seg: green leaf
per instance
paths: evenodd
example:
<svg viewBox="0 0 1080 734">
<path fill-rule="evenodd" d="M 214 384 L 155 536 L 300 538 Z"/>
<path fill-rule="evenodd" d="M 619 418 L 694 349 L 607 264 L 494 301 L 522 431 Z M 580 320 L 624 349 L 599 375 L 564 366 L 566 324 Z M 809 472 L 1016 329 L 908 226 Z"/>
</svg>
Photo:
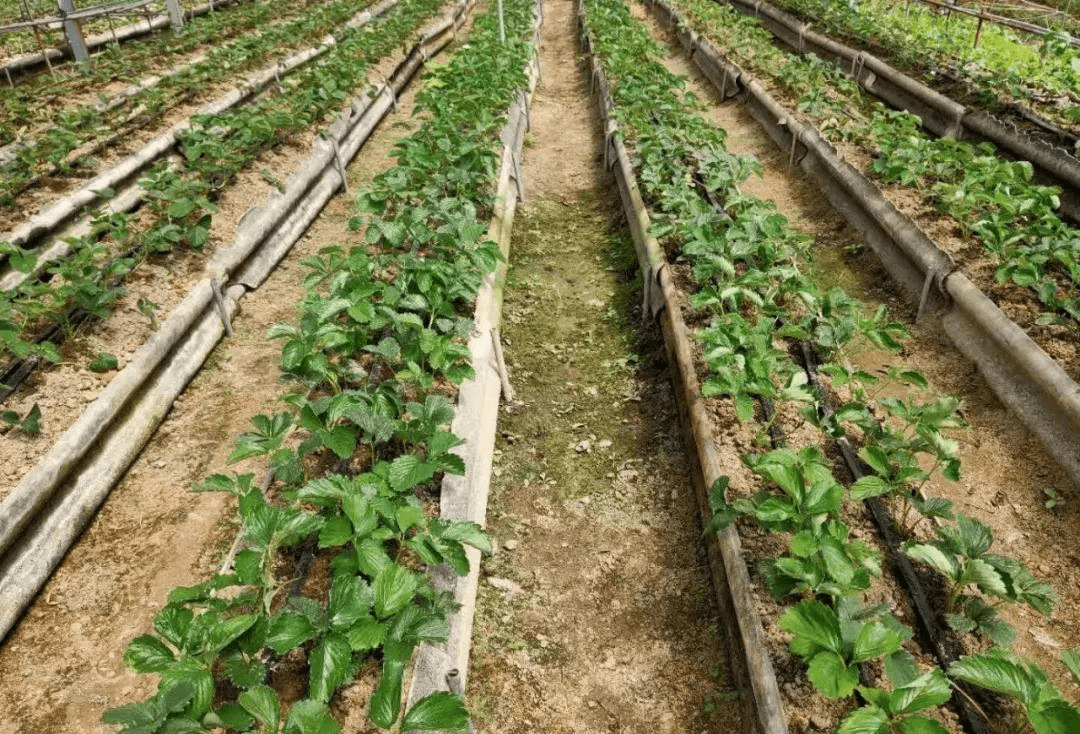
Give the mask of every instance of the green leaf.
<svg viewBox="0 0 1080 734">
<path fill-rule="evenodd" d="M 195 691 L 193 683 L 181 682 L 173 686 L 160 690 L 151 700 L 107 710 L 101 717 L 101 723 L 128 726 L 144 726 L 148 732 L 154 732 L 169 714 L 177 712 L 186 707 L 193 698 Z"/>
<path fill-rule="evenodd" d="M 860 663 L 887 655 L 901 649 L 902 641 L 896 633 L 879 622 L 874 621 L 863 625 L 855 642 L 852 658 L 854 663 Z"/>
<path fill-rule="evenodd" d="M 1037 734 L 1076 734 L 1080 729 L 1080 712 L 1075 707 L 1060 699 L 1052 699 L 1040 703 L 1028 710 L 1028 718 Z"/>
<path fill-rule="evenodd" d="M 902 734 L 949 734 L 949 730 L 935 720 L 926 717 L 918 716 L 911 716 L 899 722 L 899 729 Z"/>
<path fill-rule="evenodd" d="M 879 447 L 870 445 L 860 449 L 858 453 L 859 457 L 879 475 L 886 477 L 890 476 L 891 472 L 890 462 L 886 453 Z"/>
<path fill-rule="evenodd" d="M 919 668 L 912 655 L 902 648 L 885 657 L 884 665 L 887 676 L 895 688 L 907 685 L 919 677 Z"/>
<path fill-rule="evenodd" d="M 180 219 L 185 217 L 193 211 L 196 207 L 195 202 L 188 198 L 181 198 L 171 203 L 167 210 L 168 216 L 172 219 Z"/>
<path fill-rule="evenodd" d="M 357 435 L 354 429 L 342 425 L 334 427 L 331 431 L 319 431 L 317 435 L 322 443 L 341 459 L 349 459 L 356 449 Z"/>
<path fill-rule="evenodd" d="M 1000 596 L 1005 596 L 1007 591 L 1004 581 L 996 569 L 986 561 L 978 558 L 968 559 L 965 565 L 960 579 L 961 583 L 974 583 L 984 592 Z"/>
<path fill-rule="evenodd" d="M 435 474 L 435 467 L 422 461 L 419 457 L 411 454 L 406 454 L 396 458 L 390 465 L 389 481 L 395 492 L 405 492 L 430 479 Z"/>
<path fill-rule="evenodd" d="M 856 570 L 845 551 L 844 544 L 833 538 L 821 538 L 820 543 L 820 550 L 829 578 L 841 584 L 847 586 L 854 583 Z"/>
<path fill-rule="evenodd" d="M 172 667 L 176 659 L 174 654 L 166 645 L 156 638 L 150 635 L 143 635 L 134 639 L 128 646 L 123 655 L 123 662 L 137 673 L 159 673 Z"/>
<path fill-rule="evenodd" d="M 911 714 L 944 704 L 950 698 L 952 690 L 949 681 L 940 669 L 934 669 L 920 676 L 910 683 L 893 691 L 890 695 L 890 709 L 893 714 Z"/>
<path fill-rule="evenodd" d="M 426 517 L 425 513 L 422 507 L 410 504 L 406 504 L 397 508 L 394 519 L 397 524 L 400 533 L 405 533 L 412 528 L 423 524 Z"/>
<path fill-rule="evenodd" d="M 329 518 L 324 524 L 320 531 L 318 543 L 320 548 L 337 547 L 343 545 L 353 538 L 353 527 L 351 521 L 346 517 L 342 515 L 336 515 Z"/>
<path fill-rule="evenodd" d="M 258 657 L 249 658 L 238 651 L 232 651 L 222 659 L 226 665 L 226 673 L 229 679 L 240 688 L 247 688 L 260 684 L 266 677 L 266 667 Z"/>
<path fill-rule="evenodd" d="M 258 584 L 260 580 L 263 556 L 260 552 L 252 549 L 247 549 L 236 554 L 233 564 L 239 581 L 244 584 L 253 585 Z"/>
<path fill-rule="evenodd" d="M 188 658 L 183 664 L 162 672 L 159 686 L 163 690 L 179 685 L 191 684 L 194 692 L 193 696 L 185 711 L 187 715 L 196 718 L 200 718 L 209 710 L 213 700 L 215 685 L 212 673 L 203 664 Z"/>
<path fill-rule="evenodd" d="M 319 701 L 309 700 L 302 700 L 295 703 L 289 710 L 284 729 L 284 734 L 340 734 L 341 726 L 333 717 L 326 704 Z"/>
<path fill-rule="evenodd" d="M 842 643 L 839 624 L 835 611 L 815 600 L 805 600 L 787 611 L 778 622 L 780 628 L 793 634 L 794 638 L 791 643 L 791 651 L 807 659 L 822 650 L 838 653 L 842 651 Z"/>
<path fill-rule="evenodd" d="M 337 689 L 341 686 L 351 673 L 352 650 L 345 636 L 339 633 L 331 633 L 317 644 L 312 650 L 308 659 L 310 668 L 309 675 L 309 691 L 312 699 L 327 702 Z"/>
<path fill-rule="evenodd" d="M 448 692 L 436 692 L 421 699 L 406 713 L 401 726 L 402 731 L 410 732 L 439 731 L 466 731 L 469 725 L 469 716 L 461 696 Z"/>
<path fill-rule="evenodd" d="M 836 730 L 836 734 L 886 734 L 887 716 L 886 712 L 875 706 L 866 706 L 855 709 L 844 718 Z"/>
<path fill-rule="evenodd" d="M 99 352 L 95 359 L 90 362 L 87 368 L 96 373 L 101 373 L 118 369 L 118 360 L 116 356 L 110 353 L 104 352 Z"/>
<path fill-rule="evenodd" d="M 359 621 L 348 631 L 347 636 L 350 647 L 353 651 L 361 652 L 373 649 L 380 646 L 386 639 L 388 624 L 368 618 Z"/>
<path fill-rule="evenodd" d="M 221 723 L 221 727 L 238 731 L 245 731 L 249 730 L 254 722 L 253 718 L 246 712 L 242 706 L 236 703 L 226 703 L 207 717 L 216 716 Z M 204 722 L 204 726 L 207 722 L 205 718 Z"/>
<path fill-rule="evenodd" d="M 798 469 L 793 466 L 768 462 L 764 462 L 755 467 L 756 471 L 780 487 L 788 496 L 797 501 L 802 501 L 804 492 L 804 485 L 803 478 Z"/>
<path fill-rule="evenodd" d="M 36 435 L 40 433 L 40 424 L 42 413 L 38 404 L 34 403 L 30 410 L 25 418 L 18 422 L 18 427 L 24 434 L 32 436 Z"/>
<path fill-rule="evenodd" d="M 273 731 L 277 730 L 280 718 L 280 706 L 276 692 L 270 687 L 263 685 L 256 685 L 241 693 L 238 697 L 239 704 L 261 723 Z"/>
<path fill-rule="evenodd" d="M 1066 650 L 1061 653 L 1061 659 L 1070 672 L 1074 682 L 1080 685 L 1080 650 Z"/>
<path fill-rule="evenodd" d="M 828 698 L 839 699 L 846 698 L 851 695 L 858 683 L 858 669 L 854 667 L 849 668 L 841 657 L 835 653 L 828 651 L 823 651 L 812 657 L 809 662 L 808 669 L 808 677 L 820 693 Z"/>
<path fill-rule="evenodd" d="M 873 475 L 865 475 L 850 486 L 850 491 L 852 499 L 859 501 L 863 501 L 869 498 L 881 496 L 887 494 L 892 490 L 892 486 L 879 476 Z"/>
<path fill-rule="evenodd" d="M 376 577 L 385 569 L 394 563 L 381 542 L 372 537 L 367 537 L 356 544 L 356 557 L 359 570 L 369 577 Z"/>
<path fill-rule="evenodd" d="M 343 502 L 343 508 L 353 527 L 353 534 L 358 538 L 366 537 L 379 527 L 379 516 L 369 500 L 359 493 L 346 495 Z"/>
<path fill-rule="evenodd" d="M 925 544 L 905 543 L 903 549 L 904 553 L 914 560 L 927 564 L 948 578 L 952 579 L 956 573 L 956 568 L 952 560 L 945 555 L 942 551 L 933 545 Z"/>
<path fill-rule="evenodd" d="M 305 616 L 291 612 L 281 612 L 271 620 L 270 627 L 266 643 L 275 653 L 282 655 L 308 641 L 316 634 L 316 629 Z"/>
<path fill-rule="evenodd" d="M 373 603 L 373 592 L 365 580 L 353 575 L 339 575 L 334 578 L 330 591 L 328 608 L 331 626 L 338 628 L 348 627 L 369 614 Z"/>
<path fill-rule="evenodd" d="M 1010 696 L 1027 706 L 1034 704 L 1039 697 L 1040 689 L 1039 681 L 1032 676 L 1023 666 L 1002 654 L 987 652 L 972 656 L 963 657 L 951 665 L 948 672 L 951 677 Z"/>
<path fill-rule="evenodd" d="M 371 698 L 368 715 L 373 722 L 386 729 L 393 725 L 401 711 L 401 683 L 405 673 L 405 667 L 409 662 L 415 643 L 396 640 L 387 640 L 383 647 L 383 657 L 382 676 L 379 680 L 379 684 Z"/>
<path fill-rule="evenodd" d="M 194 615 L 190 609 L 169 604 L 158 613 L 154 620 L 154 630 L 180 650 L 184 648 L 183 642 L 187 635 Z"/>
<path fill-rule="evenodd" d="M 211 648 L 214 652 L 219 652 L 249 629 L 257 621 L 258 616 L 254 614 L 241 614 L 222 621 L 214 626 L 211 630 L 209 643 Z"/>
<path fill-rule="evenodd" d="M 484 553 L 490 553 L 492 548 L 490 539 L 479 524 L 471 521 L 454 520 L 444 527 L 439 534 L 444 539 L 456 540 L 462 543 L 473 547 Z"/>
<path fill-rule="evenodd" d="M 395 563 L 383 568 L 376 577 L 374 582 L 375 600 L 375 609 L 377 616 L 382 620 L 395 614 L 405 607 L 412 599 L 417 589 L 418 583 L 417 576 L 407 569 Z"/>
</svg>

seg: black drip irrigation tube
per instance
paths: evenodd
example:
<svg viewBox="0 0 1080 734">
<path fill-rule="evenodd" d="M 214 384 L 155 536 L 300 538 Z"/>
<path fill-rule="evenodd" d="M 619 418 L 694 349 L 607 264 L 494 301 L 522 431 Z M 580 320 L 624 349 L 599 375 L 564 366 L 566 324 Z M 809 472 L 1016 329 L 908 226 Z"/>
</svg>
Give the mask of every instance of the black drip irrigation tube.
<svg viewBox="0 0 1080 734">
<path fill-rule="evenodd" d="M 443 19 L 427 27 L 388 80 L 363 93 L 329 128 L 328 139 L 316 141 L 312 156 L 288 180 L 283 193 L 272 195 L 260 209 L 250 211 L 240 223 L 233 245 L 219 251 L 207 266 L 206 274 L 87 409 L 0 504 L 0 642 L 6 636 L 150 437 L 188 381 L 195 375 L 225 332 L 242 296 L 262 284 L 335 193 L 344 186 L 345 168 L 382 120 L 395 106 L 399 94 L 428 60 L 450 43 L 466 19 L 474 0 L 460 0 Z"/>
<path fill-rule="evenodd" d="M 485 279 L 476 298 L 473 332 L 468 342 L 475 377 L 461 384 L 451 431 L 464 442 L 456 451 L 466 465 L 464 475 L 444 475 L 440 492 L 440 518 L 448 520 L 470 521 L 485 526 L 500 396 L 508 402 L 513 400 L 502 359 L 498 334 L 513 222 L 517 205 L 524 195 L 520 161 L 530 120 L 529 112 L 532 95 L 541 74 L 538 48 L 543 16 L 543 0 L 534 0 L 532 45 L 535 53 L 526 68 L 527 83 L 508 110 L 508 120 L 501 133 L 503 147 L 495 194 L 496 208 L 485 237 L 498 244 L 505 259 Z M 409 707 L 429 694 L 447 690 L 463 696 L 467 679 L 482 555 L 475 548 L 466 547 L 470 571 L 462 577 L 445 565 L 431 570 L 436 591 L 451 592 L 459 608 L 450 615 L 447 641 L 439 644 L 423 643 L 418 650 L 407 698 Z"/>
<path fill-rule="evenodd" d="M 1017 159 L 1031 162 L 1038 181 L 1061 188 L 1060 214 L 1080 223 L 1080 161 L 1066 150 L 1012 127 L 984 111 L 969 108 L 911 78 L 868 52 L 856 50 L 812 30 L 809 24 L 760 0 L 723 0 L 745 14 L 759 17 L 764 27 L 786 46 L 800 53 L 811 52 L 824 59 L 837 62 L 838 67 L 855 79 L 863 89 L 896 108 L 907 110 L 920 118 L 927 129 L 938 136 L 989 142 Z M 1026 113 L 1026 118 L 1033 118 L 1043 130 L 1056 130 L 1062 144 L 1076 144 L 1077 138 L 1031 113 Z"/>
<path fill-rule="evenodd" d="M 29 76 L 38 71 L 44 66 L 51 68 L 52 62 L 75 58 L 70 46 L 66 44 L 60 47 L 22 55 L 8 61 L 0 67 L 3 74 L 2 80 L 12 86 L 21 77 Z M 92 53 L 111 44 L 123 42 L 151 34 L 169 26 L 171 22 L 168 14 L 162 14 L 118 28 L 113 32 L 96 34 L 85 39 L 87 50 Z M 190 20 L 216 10 L 236 4 L 242 0 L 214 0 L 184 13 L 185 19 Z"/>
<path fill-rule="evenodd" d="M 663 0 L 649 0 L 676 29 L 677 38 L 724 99 L 737 97 L 780 148 L 789 154 L 790 165 L 797 165 L 817 180 L 832 205 L 853 228 L 861 232 L 887 270 L 917 305 L 915 319 L 933 315 L 959 350 L 976 365 L 997 396 L 1040 441 L 1076 484 L 1080 486 L 1080 453 L 1076 452 L 1075 437 L 1080 435 L 1080 387 L 1057 363 L 970 281 L 916 224 L 892 205 L 869 179 L 841 158 L 833 147 L 811 126 L 801 124 L 757 82 L 737 66 L 726 60 L 709 41 L 684 25 L 678 14 Z"/>
<path fill-rule="evenodd" d="M 604 166 L 613 172 L 643 274 L 645 315 L 660 322 L 673 381 L 681 423 L 686 434 L 694 478 L 695 492 L 703 525 L 709 524 L 712 514 L 708 499 L 709 489 L 723 473 L 720 457 L 712 438 L 711 425 L 694 366 L 689 336 L 680 308 L 676 288 L 656 238 L 650 234 L 650 220 L 616 121 L 612 115 L 614 106 L 607 79 L 598 58 L 591 55 L 591 77 L 605 133 Z M 788 734 L 788 729 L 775 673 L 738 535 L 733 526 L 714 536 L 708 536 L 705 541 L 729 656 L 729 663 L 744 706 L 745 730 L 761 734 Z M 582 0 L 577 0 L 577 14 L 584 48 L 592 55 L 592 45 Z"/>
</svg>

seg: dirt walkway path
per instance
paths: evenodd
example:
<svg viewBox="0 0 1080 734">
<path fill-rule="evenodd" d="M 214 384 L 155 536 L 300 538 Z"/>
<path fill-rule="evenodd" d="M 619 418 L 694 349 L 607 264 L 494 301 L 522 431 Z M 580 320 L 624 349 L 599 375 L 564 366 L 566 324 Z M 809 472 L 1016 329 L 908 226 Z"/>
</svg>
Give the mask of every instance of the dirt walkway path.
<svg viewBox="0 0 1080 734">
<path fill-rule="evenodd" d="M 498 550 L 485 564 L 474 639 L 469 698 L 479 732 L 738 732 L 740 711 L 717 630 L 718 615 L 661 344 L 653 324 L 642 325 L 635 260 L 601 156 L 601 135 L 579 54 L 570 0 L 548 0 L 541 51 L 543 75 L 533 109 L 531 139 L 525 151 L 525 201 L 515 224 L 503 329 L 512 380 L 524 404 L 501 416 L 488 522 Z"/>
</svg>

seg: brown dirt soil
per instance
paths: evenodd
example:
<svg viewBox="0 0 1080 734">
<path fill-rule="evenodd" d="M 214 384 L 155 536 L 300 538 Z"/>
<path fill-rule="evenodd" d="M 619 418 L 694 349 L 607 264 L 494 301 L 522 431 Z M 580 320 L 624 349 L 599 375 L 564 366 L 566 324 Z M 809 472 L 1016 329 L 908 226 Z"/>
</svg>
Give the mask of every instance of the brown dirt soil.
<svg viewBox="0 0 1080 734">
<path fill-rule="evenodd" d="M 571 1 L 548 1 L 540 61 L 544 72 L 532 112 L 532 142 L 524 154 L 527 199 L 515 221 L 503 332 L 512 379 L 521 402 L 501 416 L 488 524 L 498 551 L 484 563 L 468 689 L 479 732 L 727 732 L 740 730 L 741 707 L 728 674 L 694 496 L 660 344 L 652 324 L 638 335 L 640 286 L 629 238 L 611 233 L 610 212 L 617 207 L 608 179 L 602 176 L 599 128 L 577 53 Z"/>
<path fill-rule="evenodd" d="M 347 227 L 354 210 L 351 195 L 336 196 L 264 286 L 243 299 L 235 321 L 236 337 L 222 342 L 167 416 L 161 427 L 18 625 L 0 648 L 0 734 L 39 731 L 78 734 L 116 730 L 98 723 L 104 709 L 143 699 L 156 688 L 152 676 L 139 676 L 124 668 L 120 657 L 128 641 L 145 631 L 171 588 L 196 582 L 215 572 L 236 534 L 231 502 L 216 494 L 192 494 L 190 488 L 210 473 L 226 471 L 225 458 L 252 415 L 278 410 L 276 401 L 288 388 L 278 382 L 279 342 L 264 339 L 270 325 L 295 319 L 294 305 L 304 296 L 302 259 L 328 245 L 342 243 L 358 236 Z M 351 191 L 391 165 L 391 145 L 415 129 L 412 109 L 415 86 L 400 98 L 398 111 L 390 116 L 349 168 Z M 299 148 L 268 154 L 238 188 L 228 191 L 223 207 L 232 226 L 249 207 L 260 203 L 270 190 L 258 170 L 288 171 L 307 155 Z M 45 372 L 38 387 L 53 408 L 68 408 L 74 418 L 104 381 L 95 374 L 77 369 L 67 377 L 71 389 L 63 390 L 63 379 Z M 28 457 L 51 444 L 48 421 L 41 437 L 29 439 L 4 436 L 0 448 L 6 455 L 16 442 Z M 129 333 L 122 343 L 108 342 L 124 359 L 147 334 Z M 111 319 L 118 333 L 125 332 L 121 322 L 147 320 L 131 307 Z M 163 271 L 146 274 L 146 282 L 160 294 Z M 3 464 L 10 480 L 16 478 L 7 467 L 22 465 L 18 450 Z M 255 459 L 227 469 L 261 473 Z M 361 703 L 369 693 L 351 689 L 344 699 Z"/>
</svg>

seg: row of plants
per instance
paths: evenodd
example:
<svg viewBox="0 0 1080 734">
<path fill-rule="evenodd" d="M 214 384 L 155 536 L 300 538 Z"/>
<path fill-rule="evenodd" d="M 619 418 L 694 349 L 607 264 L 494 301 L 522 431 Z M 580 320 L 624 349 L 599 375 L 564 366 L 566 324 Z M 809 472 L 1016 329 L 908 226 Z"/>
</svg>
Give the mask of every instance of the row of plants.
<svg viewBox="0 0 1080 734">
<path fill-rule="evenodd" d="M 66 338 L 73 327 L 72 317 L 85 313 L 103 319 L 123 292 L 122 281 L 142 260 L 183 246 L 201 251 L 210 237 L 216 200 L 237 175 L 265 151 L 299 133 L 328 120 L 366 80 L 369 66 L 403 45 L 423 22 L 437 14 L 439 0 L 404 0 L 382 17 L 359 29 L 349 29 L 329 52 L 282 80 L 279 94 L 259 98 L 256 102 L 218 115 L 197 116 L 180 136 L 180 161 L 159 160 L 139 181 L 145 192 L 145 210 L 134 214 L 97 212 L 88 235 L 68 240 L 70 251 L 66 257 L 45 264 L 40 273 L 0 296 L 0 359 L 22 359 L 33 355 L 53 362 L 59 357 L 55 344 L 34 337 L 44 328 L 59 323 Z M 0 249 L 18 271 L 34 273 L 38 254 L 0 242 Z M 108 200 L 114 192 L 104 191 L 101 200 Z"/>
<path fill-rule="evenodd" d="M 931 80 L 942 70 L 952 71 L 969 82 L 980 102 L 996 109 L 1013 100 L 1034 108 L 1049 119 L 1068 126 L 1080 123 L 1080 49 L 1073 47 L 1064 33 L 1054 31 L 1034 42 L 1002 26 L 984 24 L 980 33 L 977 19 L 961 14 L 942 15 L 932 8 L 912 3 L 899 4 L 874 0 L 852 3 L 833 0 L 778 0 L 777 6 L 810 18 L 825 32 L 836 34 L 862 45 L 885 50 L 891 60 Z M 979 32 L 979 44 L 975 45 L 975 34 Z"/>
<path fill-rule="evenodd" d="M 172 109 L 221 82 L 225 74 L 239 75 L 291 49 L 301 48 L 340 28 L 341 24 L 358 12 L 357 4 L 348 0 L 339 0 L 310 10 L 298 19 L 274 24 L 210 51 L 203 60 L 161 78 L 159 82 L 131 96 L 125 104 L 103 113 L 95 103 L 68 107 L 52 104 L 41 106 L 42 116 L 50 125 L 31 140 L 32 133 L 22 136 L 11 161 L 0 166 L 0 205 L 14 208 L 17 195 L 52 171 L 67 173 L 83 164 L 94 165 L 86 156 L 85 146 L 96 140 L 103 144 L 122 138 L 133 130 L 150 128 Z"/>
<path fill-rule="evenodd" d="M 710 492 L 714 515 L 709 531 L 720 531 L 736 521 L 752 522 L 786 540 L 786 553 L 759 561 L 757 573 L 773 598 L 791 604 L 776 624 L 791 635 L 790 651 L 805 662 L 809 681 L 826 698 L 847 701 L 839 732 L 946 732 L 936 709 L 951 699 L 954 679 L 1013 697 L 1036 732 L 1069 731 L 1080 724 L 1080 710 L 1065 701 L 1039 668 L 1000 647 L 1016 636 L 1000 614 L 1003 604 L 1025 604 L 1046 615 L 1055 597 L 1052 587 L 1036 579 L 1018 560 L 989 552 L 993 539 L 988 525 L 955 512 L 947 500 L 924 496 L 931 482 L 959 479 L 958 444 L 948 433 L 963 427 L 957 398 L 931 396 L 925 376 L 895 365 L 884 379 L 849 366 L 860 343 L 897 351 L 905 330 L 881 309 L 871 313 L 839 288 L 824 289 L 808 276 L 808 237 L 793 231 L 773 204 L 739 193 L 739 184 L 760 168 L 754 159 L 726 152 L 723 131 L 701 117 L 701 105 L 663 65 L 664 53 L 620 0 L 587 0 L 587 27 L 611 84 L 616 116 L 623 128 L 653 221 L 652 230 L 672 260 L 685 256 L 690 270 L 689 321 L 700 346 L 703 395 L 730 399 L 740 422 L 762 416 L 760 449 L 742 457 L 758 486 L 733 488 L 724 476 Z M 947 670 L 922 668 L 913 654 L 913 632 L 892 614 L 896 600 L 880 599 L 882 554 L 876 546 L 853 538 L 851 524 L 861 501 L 885 497 L 907 538 L 904 553 L 938 573 L 946 601 L 941 612 L 956 636 L 977 652 L 953 663 Z M 837 477 L 824 448 L 830 439 L 847 436 L 857 445 L 866 475 L 846 486 Z M 829 396 L 816 391 L 804 366 L 792 356 L 806 342 L 824 356 Z M 845 396 L 837 410 L 825 409 L 825 399 Z M 1068 654 L 1064 661 L 1078 674 L 1077 656 Z"/>
<path fill-rule="evenodd" d="M 1000 159 L 992 145 L 932 137 L 922 131 L 917 116 L 893 110 L 868 95 L 834 63 L 809 55 L 786 53 L 775 46 L 771 35 L 756 18 L 745 16 L 729 6 L 701 0 L 680 0 L 675 4 L 686 14 L 687 22 L 713 40 L 726 55 L 770 87 L 793 99 L 799 111 L 829 139 L 857 144 L 874 157 L 866 170 L 883 182 L 915 188 L 929 205 L 955 221 L 962 235 L 977 241 L 996 264 L 996 280 L 1030 289 L 1046 310 L 1034 320 L 1036 325 L 1074 324 L 1080 316 L 1080 232 L 1057 215 L 1059 190 L 1035 182 L 1031 163 Z"/>
<path fill-rule="evenodd" d="M 102 719 L 128 732 L 218 731 L 337 734 L 341 729 L 338 692 L 356 678 L 379 676 L 365 713 L 375 727 L 405 731 L 465 731 L 470 723 L 461 697 L 451 693 L 432 693 L 401 714 L 404 673 L 418 644 L 446 640 L 453 597 L 435 589 L 424 567 L 445 564 L 461 575 L 470 570 L 465 546 L 490 551 L 488 538 L 476 523 L 440 520 L 429 513 L 440 476 L 466 470 L 453 448 L 461 441 L 448 430 L 456 386 L 472 374 L 466 340 L 476 291 L 501 258 L 497 244 L 482 240 L 494 203 L 493 181 L 501 149 L 499 134 L 507 108 L 525 82 L 524 68 L 531 54 L 532 3 L 508 0 L 503 5 L 506 41 L 500 42 L 500 22 L 493 9 L 477 19 L 467 44 L 431 72 L 415 103 L 424 125 L 393 149 L 398 163 L 359 195 L 353 227 L 364 232 L 351 246 L 329 246 L 305 261 L 307 292 L 296 324 L 275 326 L 268 336 L 283 340 L 281 371 L 297 391 L 284 396 L 282 412 L 252 419 L 255 431 L 240 435 L 229 461 L 266 457 L 275 481 L 262 490 L 250 474 L 212 475 L 200 488 L 237 494 L 245 547 L 235 558 L 235 572 L 173 590 L 151 633 L 134 639 L 123 658 L 135 671 L 159 675 L 159 690 L 149 700 L 108 711 Z M 274 688 L 276 660 L 297 658 L 308 683 L 292 696 Z M 310 576 L 296 569 L 305 549 L 312 557 Z"/>
<path fill-rule="evenodd" d="M 40 74 L 20 82 L 0 95 L 0 144 L 5 144 L 20 137 L 27 124 L 39 124 L 50 107 L 60 107 L 64 99 L 75 93 L 91 93 L 117 80 L 132 80 L 149 73 L 167 73 L 173 69 L 178 56 L 193 52 L 206 45 L 217 45 L 278 21 L 294 17 L 320 7 L 326 0 L 306 0 L 300 3 L 288 3 L 278 0 L 267 2 L 241 1 L 186 22 L 180 29 L 169 28 L 140 39 L 118 45 L 110 44 L 94 54 L 87 63 L 58 65 L 51 74 Z"/>
</svg>

